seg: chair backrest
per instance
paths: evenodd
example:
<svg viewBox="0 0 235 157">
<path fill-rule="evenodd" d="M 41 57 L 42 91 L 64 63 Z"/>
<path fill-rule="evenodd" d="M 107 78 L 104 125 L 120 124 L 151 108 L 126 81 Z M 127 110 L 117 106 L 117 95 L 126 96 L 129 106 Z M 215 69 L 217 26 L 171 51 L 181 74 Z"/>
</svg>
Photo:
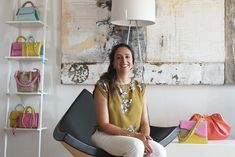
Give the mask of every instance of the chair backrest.
<svg viewBox="0 0 235 157">
<path fill-rule="evenodd" d="M 91 144 L 91 140 L 90 138 L 95 129 L 96 121 L 96 116 L 95 105 L 93 100 L 93 96 L 88 90 L 84 89 L 83 90 L 78 96 L 64 115 L 59 123 L 60 125 L 60 130 L 69 134 L 79 140 L 90 145 Z"/>
</svg>

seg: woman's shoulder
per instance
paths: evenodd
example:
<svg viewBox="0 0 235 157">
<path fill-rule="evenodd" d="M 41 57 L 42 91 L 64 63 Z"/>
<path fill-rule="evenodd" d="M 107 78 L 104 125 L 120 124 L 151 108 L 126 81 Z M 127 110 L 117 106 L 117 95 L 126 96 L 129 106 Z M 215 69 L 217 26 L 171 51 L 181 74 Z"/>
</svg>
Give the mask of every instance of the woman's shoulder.
<svg viewBox="0 0 235 157">
<path fill-rule="evenodd" d="M 97 81 L 96 84 L 101 85 L 109 85 L 109 82 L 111 82 L 107 79 L 101 79 Z"/>
<path fill-rule="evenodd" d="M 146 87 L 146 84 L 139 81 L 135 79 L 131 81 L 133 82 L 133 84 L 137 87 L 139 91 L 144 91 Z"/>
<path fill-rule="evenodd" d="M 97 81 L 96 86 L 98 86 L 98 88 L 102 90 L 104 92 L 109 92 L 109 80 L 103 79 L 101 79 Z"/>
</svg>

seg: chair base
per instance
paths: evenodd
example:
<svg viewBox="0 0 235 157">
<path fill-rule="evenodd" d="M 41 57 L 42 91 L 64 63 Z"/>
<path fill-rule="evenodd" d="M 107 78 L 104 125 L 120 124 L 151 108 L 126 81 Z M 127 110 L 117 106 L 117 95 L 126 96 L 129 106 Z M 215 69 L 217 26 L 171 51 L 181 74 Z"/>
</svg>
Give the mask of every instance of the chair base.
<svg viewBox="0 0 235 157">
<path fill-rule="evenodd" d="M 60 142 L 74 157 L 94 157 L 94 156 L 89 155 L 82 152 L 76 149 L 64 142 Z"/>
</svg>

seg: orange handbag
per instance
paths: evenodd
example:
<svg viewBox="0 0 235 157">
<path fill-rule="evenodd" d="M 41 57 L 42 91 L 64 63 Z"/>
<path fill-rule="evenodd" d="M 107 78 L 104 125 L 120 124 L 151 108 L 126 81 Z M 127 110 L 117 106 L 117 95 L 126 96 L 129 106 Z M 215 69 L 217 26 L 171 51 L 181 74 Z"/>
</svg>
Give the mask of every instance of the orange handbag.
<svg viewBox="0 0 235 157">
<path fill-rule="evenodd" d="M 231 126 L 225 121 L 221 114 L 217 113 L 215 113 L 211 115 L 207 115 L 195 114 L 189 119 L 192 120 L 196 120 L 194 121 L 201 119 L 199 118 L 203 118 L 207 121 L 208 137 L 209 140 L 219 140 L 226 139 L 229 135 L 231 130 Z"/>
</svg>

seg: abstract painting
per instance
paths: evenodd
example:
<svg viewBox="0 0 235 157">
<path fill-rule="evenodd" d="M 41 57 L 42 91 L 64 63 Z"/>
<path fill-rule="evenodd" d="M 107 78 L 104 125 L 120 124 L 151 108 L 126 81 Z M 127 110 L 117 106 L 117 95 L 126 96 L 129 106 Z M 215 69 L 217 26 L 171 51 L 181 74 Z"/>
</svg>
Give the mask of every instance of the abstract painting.
<svg viewBox="0 0 235 157">
<path fill-rule="evenodd" d="M 139 35 L 135 27 L 131 28 L 129 45 L 130 44 L 136 53 L 137 64 L 133 71 L 133 78 L 141 80 L 150 85 L 158 84 L 171 85 L 189 85 L 208 84 L 217 85 L 224 84 L 225 43 L 224 38 L 224 1 L 218 0 L 206 0 L 202 1 L 194 0 L 156 0 L 156 24 L 143 28 L 138 28 Z M 107 70 L 108 64 L 108 56 L 113 45 L 122 42 L 126 42 L 128 29 L 127 27 L 115 26 L 110 23 L 111 0 L 62 0 L 62 50 L 61 73 L 61 84 L 95 84 L 101 74 Z M 137 37 L 140 39 L 142 56 L 138 55 L 138 46 Z M 140 57 L 142 58 L 144 64 L 140 64 Z"/>
</svg>

